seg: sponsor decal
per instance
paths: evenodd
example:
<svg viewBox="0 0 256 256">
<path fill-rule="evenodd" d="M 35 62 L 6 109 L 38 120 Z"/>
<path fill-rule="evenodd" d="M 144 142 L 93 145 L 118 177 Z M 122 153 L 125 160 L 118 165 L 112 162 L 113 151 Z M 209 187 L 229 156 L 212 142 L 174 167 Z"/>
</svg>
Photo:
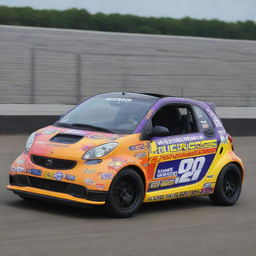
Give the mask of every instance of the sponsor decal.
<svg viewBox="0 0 256 256">
<path fill-rule="evenodd" d="M 221 142 L 223 143 L 227 143 L 228 141 L 228 136 L 225 130 L 221 129 L 222 130 L 218 130 L 218 133 L 220 137 Z"/>
<path fill-rule="evenodd" d="M 15 168 L 11 168 L 12 173 L 13 172 L 22 173 L 26 173 L 26 169 L 22 167 L 13 167 Z"/>
<path fill-rule="evenodd" d="M 24 173 L 25 171 L 26 170 L 22 167 L 16 167 L 16 172 L 19 173 Z"/>
<path fill-rule="evenodd" d="M 16 172 L 16 168 L 12 167 L 10 168 L 10 172 Z"/>
<path fill-rule="evenodd" d="M 159 146 L 154 142 L 153 141 L 150 145 L 150 155 L 154 156 L 155 155 L 168 154 L 178 152 L 200 149 L 216 148 L 217 146 L 217 140 L 215 139 L 213 140 L 193 141 L 194 142 L 183 143 L 173 144 L 169 145 Z"/>
<path fill-rule="evenodd" d="M 65 131 L 62 133 L 67 134 L 79 135 L 84 136 L 88 133 L 85 131 L 78 130 L 74 129 L 72 129 L 70 130 Z"/>
<path fill-rule="evenodd" d="M 183 183 L 187 183 L 193 181 L 197 181 L 204 166 L 206 159 L 206 158 L 202 156 L 203 157 L 185 159 L 181 160 L 178 168 L 178 172 L 179 176 L 175 179 L 175 183 L 178 184 Z"/>
<path fill-rule="evenodd" d="M 20 159 L 17 159 L 16 162 L 17 164 L 22 165 L 24 164 L 24 160 Z"/>
<path fill-rule="evenodd" d="M 203 186 L 203 188 L 211 188 L 213 183 L 205 183 Z"/>
<path fill-rule="evenodd" d="M 49 146 L 54 147 L 64 148 L 68 148 L 70 146 L 66 145 L 63 145 L 51 143 L 43 141 L 36 141 L 35 143 L 37 144 Z"/>
<path fill-rule="evenodd" d="M 149 197 L 148 200 L 150 201 L 163 200 L 164 199 L 164 195 L 161 195 L 157 196 Z"/>
<path fill-rule="evenodd" d="M 45 130 L 40 133 L 43 135 L 50 135 L 55 133 L 59 131 L 57 130 Z"/>
<path fill-rule="evenodd" d="M 54 173 L 52 172 L 47 172 L 45 176 L 46 176 L 46 178 L 53 180 L 54 178 Z"/>
<path fill-rule="evenodd" d="M 105 187 L 105 185 L 103 184 L 96 184 L 96 188 L 100 190 L 104 189 Z"/>
<path fill-rule="evenodd" d="M 120 136 L 116 135 L 113 136 L 108 138 L 108 141 L 114 141 L 120 138 Z"/>
<path fill-rule="evenodd" d="M 215 183 L 206 183 L 203 185 L 203 189 L 201 191 L 202 194 L 206 194 L 211 193 L 214 191 L 213 184 Z"/>
<path fill-rule="evenodd" d="M 103 140 L 105 140 L 109 138 L 103 135 L 96 135 L 98 134 L 89 136 L 90 139 Z"/>
<path fill-rule="evenodd" d="M 146 115 L 146 118 L 147 120 L 151 118 L 154 112 L 153 108 L 152 110 L 151 108 Z"/>
<path fill-rule="evenodd" d="M 101 175 L 101 179 L 104 180 L 111 180 L 113 178 L 113 174 L 111 173 L 102 173 Z"/>
<path fill-rule="evenodd" d="M 156 189 L 160 187 L 161 181 L 155 181 L 157 182 L 153 182 L 149 183 L 149 189 L 151 190 L 152 189 Z"/>
<path fill-rule="evenodd" d="M 85 184 L 91 185 L 94 184 L 94 180 L 88 178 L 84 180 Z"/>
<path fill-rule="evenodd" d="M 160 187 L 168 187 L 173 185 L 174 183 L 175 185 L 175 179 L 167 179 L 169 180 L 165 180 L 161 181 L 161 183 Z"/>
<path fill-rule="evenodd" d="M 187 197 L 194 196 L 198 196 L 207 194 L 211 194 L 213 191 L 213 189 L 211 188 L 204 188 L 201 190 L 194 190 L 181 192 L 175 193 L 171 193 L 169 194 L 156 196 L 152 197 L 148 197 L 148 200 L 151 201 L 161 200 L 168 199 L 174 199 Z"/>
<path fill-rule="evenodd" d="M 145 152 L 138 152 L 140 153 L 136 153 L 135 156 L 135 157 L 139 159 L 143 158 L 147 156 L 147 153 Z"/>
<path fill-rule="evenodd" d="M 87 160 L 83 163 L 86 165 L 93 165 L 100 164 L 102 161 L 102 159 L 95 159 L 91 160 Z"/>
<path fill-rule="evenodd" d="M 132 151 L 140 151 L 146 149 L 146 146 L 143 144 L 139 144 L 135 145 L 129 146 L 129 150 Z"/>
<path fill-rule="evenodd" d="M 180 137 L 182 136 L 175 137 L 163 138 L 156 140 L 157 147 L 158 146 L 163 146 L 173 144 L 189 142 L 195 141 L 199 141 L 204 139 L 203 135 L 192 135 L 194 136 L 188 135 L 183 135 L 185 136 Z"/>
<path fill-rule="evenodd" d="M 107 101 L 121 102 L 125 102 L 124 103 L 133 101 L 133 99 L 129 98 L 114 97 L 110 97 L 105 99 Z"/>
<path fill-rule="evenodd" d="M 221 122 L 217 116 L 210 108 L 206 108 L 206 110 L 210 115 L 216 127 L 221 128 L 223 128 L 223 126 Z"/>
<path fill-rule="evenodd" d="M 58 181 L 60 181 L 64 178 L 64 174 L 61 172 L 57 172 L 54 174 L 54 178 Z"/>
<path fill-rule="evenodd" d="M 214 157 L 214 155 L 210 155 L 206 156 L 202 156 L 194 158 L 188 158 L 177 160 L 170 161 L 166 162 L 162 162 L 157 165 L 154 176 L 155 179 L 168 177 L 171 179 L 175 179 L 175 183 L 174 186 L 178 186 L 180 184 L 184 185 L 194 183 L 202 179 L 208 170 Z"/>
<path fill-rule="evenodd" d="M 83 151 L 87 151 L 91 149 L 93 146 L 94 145 L 84 145 L 82 148 Z"/>
<path fill-rule="evenodd" d="M 161 169 L 157 169 L 155 173 L 155 178 L 173 177 L 176 178 L 177 174 L 177 171 L 173 171 L 173 168 L 175 167 L 171 167 L 169 168 Z"/>
<path fill-rule="evenodd" d="M 165 187 L 169 187 L 175 184 L 175 179 L 169 179 L 165 180 L 152 182 L 149 184 L 149 190 L 152 190 L 161 188 Z"/>
<path fill-rule="evenodd" d="M 36 169 L 28 169 L 27 173 L 32 174 L 30 175 L 41 176 L 42 174 L 42 170 Z"/>
<path fill-rule="evenodd" d="M 96 171 L 97 170 L 85 169 L 84 168 L 83 172 L 89 174 L 95 173 Z"/>
<path fill-rule="evenodd" d="M 214 189 L 212 188 L 204 188 L 201 190 L 201 194 L 210 194 L 214 192 Z"/>
<path fill-rule="evenodd" d="M 118 158 L 112 158 L 112 161 L 108 166 L 109 169 L 118 170 L 116 169 L 120 168 L 125 161 L 125 160 Z"/>
<path fill-rule="evenodd" d="M 71 181 L 75 181 L 75 177 L 76 178 L 74 175 L 66 174 L 65 177 L 65 179 Z"/>
<path fill-rule="evenodd" d="M 201 194 L 201 190 L 194 190 L 190 191 L 186 191 L 177 193 L 173 193 L 165 195 L 165 199 L 169 199 L 182 198 L 192 196 L 197 196 Z"/>
<path fill-rule="evenodd" d="M 210 148 L 212 149 L 195 150 L 196 151 L 186 152 L 177 153 L 166 155 L 160 155 L 154 156 L 149 159 L 149 163 L 155 163 L 167 161 L 178 159 L 186 158 L 189 157 L 193 157 L 205 155 L 214 154 L 216 153 L 216 148 Z"/>
</svg>

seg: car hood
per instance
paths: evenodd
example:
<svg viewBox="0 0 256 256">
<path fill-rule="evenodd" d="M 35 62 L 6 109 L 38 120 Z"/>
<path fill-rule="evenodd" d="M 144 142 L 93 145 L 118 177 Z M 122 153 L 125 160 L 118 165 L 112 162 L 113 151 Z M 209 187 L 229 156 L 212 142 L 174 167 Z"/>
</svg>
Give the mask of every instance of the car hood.
<svg viewBox="0 0 256 256">
<path fill-rule="evenodd" d="M 73 160 L 81 159 L 82 155 L 87 151 L 92 148 L 99 145 L 115 141 L 119 142 L 121 138 L 128 136 L 129 135 L 122 135 L 106 133 L 90 131 L 73 129 L 51 126 L 47 127 L 37 131 L 33 145 L 30 151 L 31 154 L 51 157 L 54 158 L 63 158 Z"/>
</svg>

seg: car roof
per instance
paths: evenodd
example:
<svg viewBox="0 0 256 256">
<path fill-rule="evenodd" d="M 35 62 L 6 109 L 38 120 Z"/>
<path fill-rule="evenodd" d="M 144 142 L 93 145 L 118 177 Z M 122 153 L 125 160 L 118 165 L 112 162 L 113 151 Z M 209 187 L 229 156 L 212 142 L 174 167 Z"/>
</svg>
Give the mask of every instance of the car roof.
<svg viewBox="0 0 256 256">
<path fill-rule="evenodd" d="M 113 92 L 109 93 L 105 93 L 100 95 L 105 95 L 111 97 L 121 97 L 130 98 L 128 97 L 139 99 L 153 99 L 157 100 L 162 98 L 171 97 L 175 97 L 173 96 L 168 95 L 153 93 L 135 92 Z"/>
<path fill-rule="evenodd" d="M 137 92 L 109 92 L 111 93 L 107 93 L 99 94 L 100 95 L 110 97 L 132 98 L 135 99 L 144 100 L 154 102 L 166 102 L 167 98 L 171 98 L 176 102 L 194 104 L 200 104 L 201 106 L 206 104 L 207 105 L 214 111 L 215 111 L 215 107 L 214 103 L 210 103 L 181 97 L 178 97 L 170 95 L 160 94 L 155 93 Z"/>
</svg>

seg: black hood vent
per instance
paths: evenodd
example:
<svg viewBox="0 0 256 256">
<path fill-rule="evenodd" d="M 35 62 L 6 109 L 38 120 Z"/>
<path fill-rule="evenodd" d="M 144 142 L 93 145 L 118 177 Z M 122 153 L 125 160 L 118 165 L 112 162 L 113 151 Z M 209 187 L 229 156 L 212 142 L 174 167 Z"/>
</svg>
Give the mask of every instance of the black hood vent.
<svg viewBox="0 0 256 256">
<path fill-rule="evenodd" d="M 51 142 L 67 144 L 73 144 L 79 141 L 83 138 L 83 136 L 70 134 L 58 134 L 56 135 L 52 138 L 50 140 Z"/>
</svg>

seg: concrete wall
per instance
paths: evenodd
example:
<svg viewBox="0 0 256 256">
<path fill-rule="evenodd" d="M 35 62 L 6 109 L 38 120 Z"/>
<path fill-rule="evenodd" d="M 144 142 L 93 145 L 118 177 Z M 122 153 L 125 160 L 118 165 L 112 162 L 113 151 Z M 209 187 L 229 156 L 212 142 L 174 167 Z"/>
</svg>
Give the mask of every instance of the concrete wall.
<svg viewBox="0 0 256 256">
<path fill-rule="evenodd" d="M 75 104 L 84 98 L 100 92 L 115 91 L 141 91 L 161 93 L 189 97 L 196 99 L 214 102 L 219 106 L 256 106 L 256 74 L 255 70 L 256 56 L 256 41 L 243 41 L 164 36 L 96 32 L 35 28 L 0 26 L 0 104 L 7 103 L 67 104 Z"/>
</svg>

